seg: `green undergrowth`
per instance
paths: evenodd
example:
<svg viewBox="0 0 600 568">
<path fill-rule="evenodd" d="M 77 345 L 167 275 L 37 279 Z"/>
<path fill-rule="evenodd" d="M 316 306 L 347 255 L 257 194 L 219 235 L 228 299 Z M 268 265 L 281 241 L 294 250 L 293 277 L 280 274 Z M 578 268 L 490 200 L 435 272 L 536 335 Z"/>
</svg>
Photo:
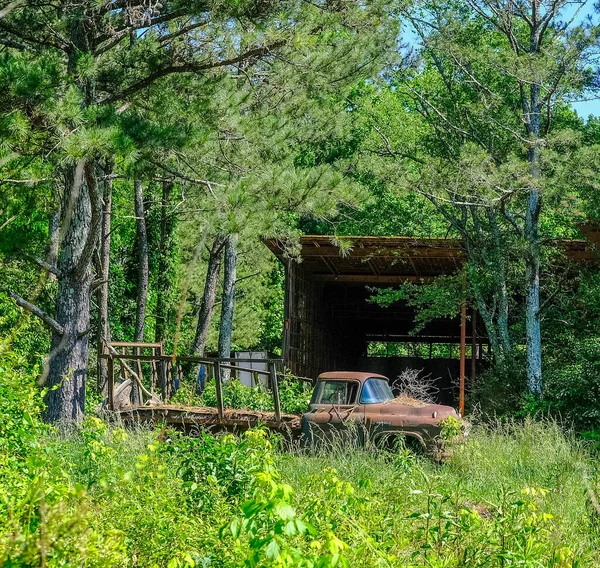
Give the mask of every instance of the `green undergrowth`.
<svg viewBox="0 0 600 568">
<path fill-rule="evenodd" d="M 242 409 L 265 412 L 274 410 L 273 395 L 265 386 L 248 387 L 236 379 L 232 379 L 222 385 L 223 401 L 226 408 Z M 311 384 L 296 379 L 289 375 L 285 375 L 279 381 L 279 389 L 280 403 L 282 412 L 292 414 L 300 414 L 306 411 L 311 397 L 313 388 Z M 216 387 L 214 381 L 209 382 L 202 394 L 198 394 L 194 383 L 188 381 L 182 383 L 171 402 L 177 404 L 200 406 L 217 407 Z"/>
<path fill-rule="evenodd" d="M 474 427 L 466 442 L 454 445 L 451 460 L 440 465 L 400 448 L 393 452 L 354 448 L 339 439 L 313 453 L 287 445 L 261 428 L 242 435 L 186 437 L 162 428 L 127 430 L 91 417 L 77 428 L 60 432 L 43 426 L 39 419 L 39 394 L 19 372 L 3 367 L 0 404 L 0 566 L 171 567 L 302 567 L 306 568 L 353 567 L 573 567 L 596 566 L 600 539 L 600 513 L 595 502 L 600 484 L 598 468 L 586 449 L 552 422 L 529 420 Z"/>
</svg>

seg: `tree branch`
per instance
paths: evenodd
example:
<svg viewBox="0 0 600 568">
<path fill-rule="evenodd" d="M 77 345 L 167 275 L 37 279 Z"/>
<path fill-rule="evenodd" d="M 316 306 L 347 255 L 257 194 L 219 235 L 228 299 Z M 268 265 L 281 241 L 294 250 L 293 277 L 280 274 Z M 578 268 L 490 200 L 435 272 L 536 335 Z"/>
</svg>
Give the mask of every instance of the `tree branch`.
<svg viewBox="0 0 600 568">
<path fill-rule="evenodd" d="M 8 295 L 15 301 L 17 305 L 39 318 L 50 327 L 52 328 L 54 332 L 61 336 L 64 335 L 64 328 L 55 320 L 45 312 L 38 307 L 25 300 L 25 299 L 13 292 L 8 291 Z"/>
<path fill-rule="evenodd" d="M 77 271 L 81 276 L 87 270 L 90 260 L 96 247 L 99 236 L 100 230 L 101 215 L 99 213 L 99 200 L 93 162 L 86 161 L 84 168 L 84 175 L 90 201 L 91 215 L 90 228 L 83 248 L 79 259 L 77 263 Z"/>
<path fill-rule="evenodd" d="M 152 164 L 160 168 L 178 178 L 191 183 L 201 185 L 208 187 L 212 194 L 212 186 L 225 187 L 223 184 L 202 179 L 194 178 L 187 176 L 187 175 L 158 162 L 151 160 L 149 160 Z"/>
<path fill-rule="evenodd" d="M 33 255 L 26 251 L 23 250 L 19 252 L 25 257 L 33 262 L 48 272 L 57 276 L 59 278 L 61 274 L 57 267 L 47 262 L 40 258 Z"/>
<path fill-rule="evenodd" d="M 108 97 L 100 102 L 100 104 L 106 104 L 115 102 L 118 100 L 129 97 L 150 86 L 159 79 L 172 74 L 181 73 L 198 73 L 212 69 L 236 64 L 248 59 L 268 55 L 272 50 L 285 45 L 285 40 L 280 40 L 269 45 L 248 50 L 232 58 L 200 64 L 191 62 L 168 66 L 151 73 L 141 80 L 131 85 L 120 92 Z"/>
<path fill-rule="evenodd" d="M 6 16 L 13 10 L 25 4 L 25 0 L 16 0 L 12 2 L 11 2 L 6 6 L 2 9 L 0 11 L 0 20 L 4 18 Z"/>
<path fill-rule="evenodd" d="M 0 225 L 0 231 L 2 230 L 17 218 L 17 215 L 14 215 L 8 219 Z"/>
</svg>

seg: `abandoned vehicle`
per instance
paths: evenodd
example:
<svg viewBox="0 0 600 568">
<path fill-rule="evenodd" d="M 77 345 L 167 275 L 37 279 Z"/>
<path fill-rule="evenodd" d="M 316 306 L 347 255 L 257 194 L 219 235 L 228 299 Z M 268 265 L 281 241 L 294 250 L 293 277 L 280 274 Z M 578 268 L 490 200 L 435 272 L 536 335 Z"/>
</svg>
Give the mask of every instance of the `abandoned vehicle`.
<svg viewBox="0 0 600 568">
<path fill-rule="evenodd" d="M 450 406 L 430 404 L 404 396 L 394 397 L 387 376 L 362 372 L 329 372 L 318 375 L 308 412 L 302 416 L 302 431 L 305 442 L 312 446 L 347 431 L 359 445 L 364 445 L 367 440 L 380 447 L 393 447 L 399 439 L 409 447 L 425 449 L 428 453 L 434 453 L 441 448 L 441 438 L 442 422 L 449 417 L 458 418 L 456 411 Z"/>
</svg>

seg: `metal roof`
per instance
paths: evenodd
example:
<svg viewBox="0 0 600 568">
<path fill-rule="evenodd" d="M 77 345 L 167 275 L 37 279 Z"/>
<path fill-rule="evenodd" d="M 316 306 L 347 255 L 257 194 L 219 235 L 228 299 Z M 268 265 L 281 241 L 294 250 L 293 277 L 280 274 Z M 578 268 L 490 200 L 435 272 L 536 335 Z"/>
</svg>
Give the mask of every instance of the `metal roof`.
<svg viewBox="0 0 600 568">
<path fill-rule="evenodd" d="M 461 240 L 436 238 L 426 239 L 407 237 L 375 237 L 371 236 L 339 237 L 316 235 L 306 235 L 299 238 L 300 252 L 298 260 L 314 281 L 381 285 L 389 285 L 407 281 L 426 282 L 436 277 L 454 273 L 462 266 L 466 258 Z M 597 255 L 588 242 L 575 240 L 555 241 L 556 248 L 563 250 L 569 259 L 584 261 L 597 261 Z M 286 243 L 278 239 L 269 238 L 263 240 L 276 257 L 284 262 L 288 257 Z M 338 238 L 351 244 L 347 250 L 340 248 Z"/>
</svg>

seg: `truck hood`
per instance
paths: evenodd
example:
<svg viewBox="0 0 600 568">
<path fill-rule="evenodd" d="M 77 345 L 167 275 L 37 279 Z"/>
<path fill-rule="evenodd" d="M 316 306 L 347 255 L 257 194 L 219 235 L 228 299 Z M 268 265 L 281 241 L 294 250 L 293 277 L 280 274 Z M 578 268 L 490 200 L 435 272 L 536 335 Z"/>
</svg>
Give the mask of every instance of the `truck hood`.
<svg viewBox="0 0 600 568">
<path fill-rule="evenodd" d="M 401 416 L 414 419 L 426 419 L 435 423 L 451 416 L 458 419 L 455 409 L 449 406 L 423 403 L 419 405 L 409 404 L 404 404 L 396 399 L 385 403 L 367 405 L 365 412 L 366 416 L 377 414 L 391 416 Z"/>
</svg>

